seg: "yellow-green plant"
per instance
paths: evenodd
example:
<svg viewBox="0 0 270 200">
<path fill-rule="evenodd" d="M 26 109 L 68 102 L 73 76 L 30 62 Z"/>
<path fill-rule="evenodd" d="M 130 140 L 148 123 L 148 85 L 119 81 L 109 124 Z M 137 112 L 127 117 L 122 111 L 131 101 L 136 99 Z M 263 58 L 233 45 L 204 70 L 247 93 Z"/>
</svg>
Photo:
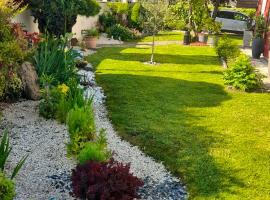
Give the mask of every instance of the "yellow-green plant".
<svg viewBox="0 0 270 200">
<path fill-rule="evenodd" d="M 15 196 L 15 189 L 14 182 L 6 177 L 5 174 L 0 171 L 0 199 L 3 200 L 13 200 L 13 199 Z"/>
<path fill-rule="evenodd" d="M 90 100 L 84 106 L 80 108 L 81 107 L 76 106 L 72 109 L 69 112 L 67 118 L 67 124 L 70 137 L 70 143 L 68 146 L 68 150 L 72 153 L 76 154 L 84 147 L 86 142 L 95 138 L 96 129 L 95 128 L 94 116 L 92 106 L 92 100 Z"/>
</svg>

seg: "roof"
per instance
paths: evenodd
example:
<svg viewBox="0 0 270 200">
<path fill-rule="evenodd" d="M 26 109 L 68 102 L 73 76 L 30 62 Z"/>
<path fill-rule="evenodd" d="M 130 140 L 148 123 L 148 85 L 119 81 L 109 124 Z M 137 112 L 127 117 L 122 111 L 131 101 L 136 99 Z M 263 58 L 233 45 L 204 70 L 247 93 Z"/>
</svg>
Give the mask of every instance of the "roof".
<svg viewBox="0 0 270 200">
<path fill-rule="evenodd" d="M 240 8 L 257 8 L 258 2 L 258 0 L 238 0 L 237 3 L 237 7 Z"/>
</svg>

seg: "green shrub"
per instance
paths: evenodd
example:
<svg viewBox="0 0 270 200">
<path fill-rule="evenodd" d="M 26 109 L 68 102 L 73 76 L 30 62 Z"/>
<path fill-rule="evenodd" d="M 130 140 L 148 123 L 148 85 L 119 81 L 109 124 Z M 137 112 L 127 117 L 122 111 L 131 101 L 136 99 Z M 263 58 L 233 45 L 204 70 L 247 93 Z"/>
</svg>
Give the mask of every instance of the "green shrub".
<svg viewBox="0 0 270 200">
<path fill-rule="evenodd" d="M 245 91 L 249 91 L 255 89 L 261 88 L 263 84 L 262 80 L 263 76 L 263 75 L 257 72 L 254 66 L 252 66 L 250 59 L 245 55 L 240 55 L 236 60 L 234 64 L 227 69 L 224 73 L 225 86 L 226 85 L 231 86 L 235 88 L 235 89 L 239 89 Z"/>
<path fill-rule="evenodd" d="M 224 36 L 219 39 L 215 48 L 216 52 L 220 58 L 223 58 L 226 62 L 230 59 L 232 59 L 238 57 L 240 54 L 240 50 L 237 44 L 236 44 L 230 39 L 226 36 Z"/>
<path fill-rule="evenodd" d="M 257 38 L 263 38 L 264 34 L 267 30 L 268 29 L 267 24 L 265 20 L 264 16 L 257 16 L 255 21 L 256 21 L 255 29 L 254 33 L 254 37 Z"/>
<path fill-rule="evenodd" d="M 69 112 L 67 118 L 67 123 L 68 129 L 70 136 L 70 144 L 68 145 L 68 149 L 70 153 L 77 154 L 84 146 L 87 141 L 95 139 L 95 129 L 94 116 L 92 106 L 92 102 L 90 101 L 88 102 L 87 102 L 85 106 L 80 108 L 81 107 L 76 106 L 72 109 Z"/>
<path fill-rule="evenodd" d="M 6 79 L 6 83 L 5 92 L 6 98 L 13 100 L 13 99 L 17 99 L 21 96 L 22 88 L 22 82 L 21 80 L 16 73 L 11 73 L 9 77 L 7 81 Z"/>
<path fill-rule="evenodd" d="M 18 99 L 21 95 L 22 89 L 22 82 L 20 78 L 18 76 L 16 72 L 10 71 L 6 71 L 9 70 L 5 68 L 5 69 L 0 70 L 0 100 L 14 100 Z"/>
<path fill-rule="evenodd" d="M 88 161 L 95 161 L 102 162 L 107 161 L 110 157 L 110 155 L 104 147 L 104 146 L 98 143 L 94 142 L 87 142 L 84 147 L 80 152 L 78 156 L 78 159 L 80 164 L 84 164 Z"/>
<path fill-rule="evenodd" d="M 131 9 L 130 14 L 129 20 L 130 22 L 130 26 L 132 27 L 140 30 L 141 28 L 140 20 L 140 16 L 141 4 L 139 3 L 135 3 Z"/>
<path fill-rule="evenodd" d="M 19 43 L 15 40 L 10 41 L 0 42 L 0 62 L 4 64 L 5 66 L 14 68 L 18 67 L 19 63 L 22 62 L 25 56 L 25 54 L 18 44 Z"/>
<path fill-rule="evenodd" d="M 129 5 L 128 3 L 114 2 L 109 2 L 111 3 L 107 3 L 107 5 L 110 10 L 113 14 L 128 14 L 129 10 Z"/>
<path fill-rule="evenodd" d="M 109 28 L 107 31 L 109 37 L 113 37 L 115 39 L 119 39 L 123 41 L 129 41 L 135 38 L 134 34 L 127 28 L 122 26 L 123 25 L 118 24 L 116 25 L 115 25 Z"/>
<path fill-rule="evenodd" d="M 104 12 L 106 13 L 101 14 L 99 17 L 100 30 L 103 31 L 105 31 L 106 32 L 108 28 L 112 27 L 113 25 L 117 24 L 117 21 L 115 17 L 109 12 Z"/>
<path fill-rule="evenodd" d="M 0 199 L 3 200 L 13 200 L 13 199 L 15 196 L 15 189 L 14 182 L 11 180 L 5 177 L 5 176 L 0 170 Z"/>
<path fill-rule="evenodd" d="M 47 87 L 41 90 L 41 100 L 39 106 L 39 114 L 43 117 L 47 119 L 54 119 L 57 111 L 57 106 L 62 97 L 60 91 L 55 87 L 51 88 Z"/>
<path fill-rule="evenodd" d="M 72 79 L 68 81 L 67 85 L 65 84 L 58 85 L 57 87 L 53 86 L 52 85 L 51 87 L 49 83 L 44 83 L 47 81 L 43 81 L 43 85 L 46 85 L 44 89 L 41 90 L 41 98 L 42 96 L 39 106 L 39 111 L 40 115 L 47 119 L 57 119 L 59 122 L 64 123 L 66 122 L 67 115 L 70 110 L 75 107 L 75 105 L 78 107 L 83 107 L 85 104 L 85 102 L 83 94 L 83 89 L 79 88 L 78 85 L 77 79 Z"/>
</svg>

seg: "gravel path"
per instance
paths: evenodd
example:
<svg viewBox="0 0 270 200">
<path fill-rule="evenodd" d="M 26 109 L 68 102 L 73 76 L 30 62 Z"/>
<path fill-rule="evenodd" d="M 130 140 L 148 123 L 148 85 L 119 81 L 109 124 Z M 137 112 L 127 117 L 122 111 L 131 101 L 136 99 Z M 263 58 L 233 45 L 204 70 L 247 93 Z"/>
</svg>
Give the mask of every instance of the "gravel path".
<svg viewBox="0 0 270 200">
<path fill-rule="evenodd" d="M 38 102 L 28 101 L 24 101 L 9 106 L 9 107 L 4 110 L 4 118 L 0 126 L 1 129 L 9 127 L 11 142 L 13 149 L 10 156 L 8 164 L 7 169 L 9 172 L 13 169 L 15 164 L 25 155 L 29 155 L 24 166 L 16 177 L 16 196 L 15 200 L 47 200 L 52 199 L 63 200 L 72 199 L 69 194 L 70 189 L 69 180 L 71 170 L 75 165 L 75 161 L 67 158 L 66 152 L 66 145 L 69 137 L 65 126 L 59 124 L 55 121 L 51 120 L 46 121 L 46 120 L 38 116 Z"/>
</svg>

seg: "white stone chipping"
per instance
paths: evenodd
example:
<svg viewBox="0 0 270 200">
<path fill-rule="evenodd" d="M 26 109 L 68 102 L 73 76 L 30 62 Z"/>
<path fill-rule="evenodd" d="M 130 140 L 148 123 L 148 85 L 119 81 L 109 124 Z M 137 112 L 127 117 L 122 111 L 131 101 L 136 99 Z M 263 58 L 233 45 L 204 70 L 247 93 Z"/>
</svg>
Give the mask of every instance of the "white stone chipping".
<svg viewBox="0 0 270 200">
<path fill-rule="evenodd" d="M 75 167 L 76 161 L 67 157 L 66 144 L 69 140 L 69 138 L 66 126 L 60 124 L 53 120 L 46 120 L 40 117 L 38 113 L 38 102 L 30 101 L 23 101 L 11 105 L 3 111 L 4 118 L 1 124 L 1 129 L 8 128 L 10 135 L 10 141 L 12 145 L 12 150 L 7 167 L 7 171 L 10 173 L 15 166 L 15 165 L 23 156 L 28 155 L 28 157 L 24 165 L 16 178 L 16 196 L 15 200 L 47 200 L 51 199 L 64 200 L 72 199 L 69 194 L 69 190 L 56 189 L 52 181 L 48 176 L 53 176 L 65 173 L 70 174 L 70 170 Z"/>
<path fill-rule="evenodd" d="M 23 101 L 11 105 L 3 111 L 4 119 L 0 125 L 0 129 L 9 128 L 11 135 L 11 140 L 13 148 L 8 164 L 8 169 L 9 173 L 16 163 L 23 155 L 30 154 L 25 164 L 16 179 L 16 200 L 65 200 L 74 199 L 69 195 L 70 187 L 70 179 L 71 169 L 75 167 L 76 161 L 67 157 L 66 145 L 70 139 L 65 125 L 62 125 L 53 120 L 46 120 L 40 117 L 38 113 L 38 106 L 39 102 L 27 101 Z M 139 192 L 141 199 L 150 200 L 183 200 L 188 198 L 185 187 L 178 178 L 174 177 L 168 170 L 166 170 L 163 164 L 156 161 L 142 152 L 139 148 L 121 139 L 118 135 L 108 117 L 105 105 L 105 96 L 101 87 L 97 86 L 94 72 L 90 71 L 80 70 L 79 73 L 82 77 L 81 81 L 90 83 L 85 88 L 85 96 L 89 98 L 93 96 L 93 107 L 95 115 L 96 126 L 98 130 L 105 129 L 108 142 L 108 147 L 113 153 L 114 160 L 125 163 L 130 163 L 132 173 L 136 176 L 144 180 L 145 185 Z"/>
</svg>

